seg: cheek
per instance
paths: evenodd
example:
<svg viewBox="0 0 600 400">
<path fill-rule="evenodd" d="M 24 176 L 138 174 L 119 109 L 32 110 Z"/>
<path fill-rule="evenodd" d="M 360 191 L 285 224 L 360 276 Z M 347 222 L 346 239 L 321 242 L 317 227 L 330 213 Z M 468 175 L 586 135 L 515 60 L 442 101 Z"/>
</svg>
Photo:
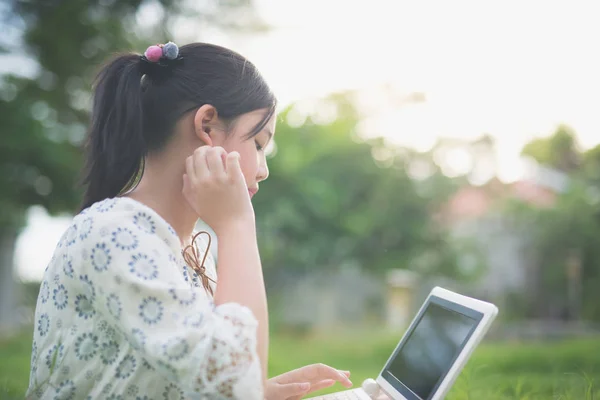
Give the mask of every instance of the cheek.
<svg viewBox="0 0 600 400">
<path fill-rule="evenodd" d="M 223 146 L 228 153 L 233 151 L 237 151 L 240 155 L 240 166 L 245 177 L 247 181 L 251 181 L 256 178 L 257 173 L 258 169 L 258 165 L 257 152 L 253 141 L 243 143 L 239 143 L 236 145 L 228 147 Z"/>
<path fill-rule="evenodd" d="M 254 150 L 245 152 L 243 155 L 241 152 L 241 166 L 245 176 L 252 178 L 256 176 L 258 168 L 258 164 L 257 160 L 256 151 Z"/>
</svg>

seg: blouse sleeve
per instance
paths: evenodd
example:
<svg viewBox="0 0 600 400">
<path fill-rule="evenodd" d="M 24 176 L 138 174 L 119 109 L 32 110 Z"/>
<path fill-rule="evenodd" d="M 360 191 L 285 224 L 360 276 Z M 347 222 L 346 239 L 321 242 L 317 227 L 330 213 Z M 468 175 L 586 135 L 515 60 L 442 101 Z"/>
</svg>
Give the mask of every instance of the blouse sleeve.
<svg viewBox="0 0 600 400">
<path fill-rule="evenodd" d="M 97 225 L 97 234 L 91 233 L 80 241 L 82 265 L 80 279 L 83 288 L 91 298 L 94 309 L 111 323 L 156 371 L 182 388 L 190 398 L 239 399 L 263 399 L 261 370 L 256 348 L 257 321 L 249 309 L 234 303 L 214 307 L 201 289 L 193 288 L 185 282 L 173 257 L 173 250 L 147 226 L 130 221 L 108 221 Z"/>
</svg>

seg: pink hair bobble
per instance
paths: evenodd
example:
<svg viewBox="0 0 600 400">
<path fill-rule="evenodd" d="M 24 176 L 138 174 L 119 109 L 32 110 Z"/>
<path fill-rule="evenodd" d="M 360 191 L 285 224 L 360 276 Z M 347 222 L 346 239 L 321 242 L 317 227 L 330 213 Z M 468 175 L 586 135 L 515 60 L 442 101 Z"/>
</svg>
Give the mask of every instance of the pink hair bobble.
<svg viewBox="0 0 600 400">
<path fill-rule="evenodd" d="M 153 45 L 148 47 L 144 54 L 144 55 L 148 61 L 153 62 L 158 62 L 162 56 L 163 54 L 162 48 L 157 45 Z"/>
</svg>

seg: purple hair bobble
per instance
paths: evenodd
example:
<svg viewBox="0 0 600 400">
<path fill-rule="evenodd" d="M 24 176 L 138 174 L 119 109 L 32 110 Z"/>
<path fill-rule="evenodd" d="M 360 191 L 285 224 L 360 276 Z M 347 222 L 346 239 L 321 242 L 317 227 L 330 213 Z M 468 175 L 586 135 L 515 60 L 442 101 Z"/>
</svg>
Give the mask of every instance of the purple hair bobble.
<svg viewBox="0 0 600 400">
<path fill-rule="evenodd" d="M 171 42 L 167 42 L 162 48 L 162 55 L 166 58 L 170 60 L 174 60 L 178 58 L 179 52 L 178 46 L 175 43 Z"/>
<path fill-rule="evenodd" d="M 154 46 L 149 46 L 145 52 L 144 55 L 148 61 L 153 62 L 158 62 L 162 56 L 163 54 L 163 49 L 157 45 L 152 45 Z"/>
</svg>

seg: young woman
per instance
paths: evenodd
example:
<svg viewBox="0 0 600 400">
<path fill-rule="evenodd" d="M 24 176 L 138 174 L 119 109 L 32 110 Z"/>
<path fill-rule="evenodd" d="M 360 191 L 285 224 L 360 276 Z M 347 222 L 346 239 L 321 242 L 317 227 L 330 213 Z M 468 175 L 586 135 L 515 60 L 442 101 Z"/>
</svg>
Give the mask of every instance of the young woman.
<svg viewBox="0 0 600 400">
<path fill-rule="evenodd" d="M 45 273 L 36 308 L 29 397 L 48 399 L 292 399 L 338 382 L 350 387 L 349 373 L 320 364 L 304 367 L 267 380 L 268 319 L 266 297 L 256 237 L 254 214 L 251 199 L 269 173 L 263 150 L 275 135 L 275 97 L 253 64 L 232 50 L 199 42 L 179 48 L 171 43 L 149 47 L 144 55 L 126 54 L 116 57 L 101 70 L 96 84 L 87 151 L 86 188 L 82 209 L 62 238 Z M 209 225 L 218 237 L 218 275 L 209 250 L 211 234 L 193 231 L 198 219 Z"/>
</svg>

